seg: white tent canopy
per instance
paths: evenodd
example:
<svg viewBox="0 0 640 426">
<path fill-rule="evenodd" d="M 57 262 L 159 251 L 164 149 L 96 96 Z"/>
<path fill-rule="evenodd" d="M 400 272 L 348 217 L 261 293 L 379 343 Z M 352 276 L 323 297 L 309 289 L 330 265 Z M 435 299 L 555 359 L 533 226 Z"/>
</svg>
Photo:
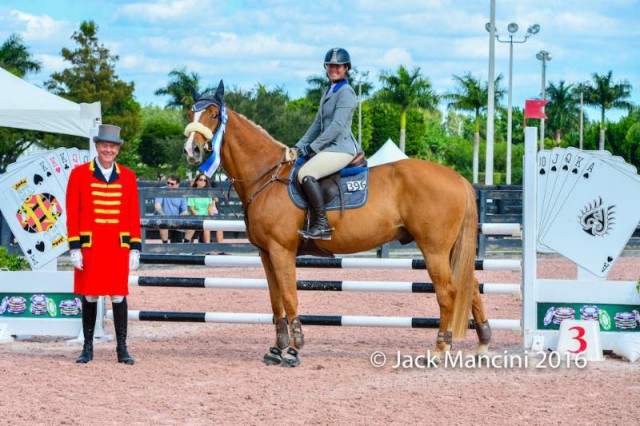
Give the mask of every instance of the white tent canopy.
<svg viewBox="0 0 640 426">
<path fill-rule="evenodd" d="M 374 154 L 369 158 L 367 160 L 368 165 L 371 167 L 378 165 L 396 161 L 408 158 L 408 156 L 400 150 L 396 144 L 389 138 L 381 148 Z"/>
<path fill-rule="evenodd" d="M 77 104 L 46 91 L 0 68 L 0 126 L 80 136 L 90 138 L 93 130 L 101 123 L 101 103 L 97 102 L 90 104 L 85 103 Z"/>
</svg>

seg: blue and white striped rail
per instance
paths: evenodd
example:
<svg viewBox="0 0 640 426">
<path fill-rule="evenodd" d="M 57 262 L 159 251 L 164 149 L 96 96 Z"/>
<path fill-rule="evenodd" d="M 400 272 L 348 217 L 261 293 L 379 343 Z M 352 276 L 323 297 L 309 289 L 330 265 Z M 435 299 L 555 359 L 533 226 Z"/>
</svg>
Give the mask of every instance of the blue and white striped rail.
<svg viewBox="0 0 640 426">
<path fill-rule="evenodd" d="M 372 281 L 326 280 L 297 280 L 297 289 L 303 291 L 367 292 L 398 293 L 436 293 L 433 284 L 429 282 Z M 268 290 L 268 283 L 266 279 L 216 278 L 174 277 L 142 276 L 129 276 L 129 286 L 170 287 L 191 288 L 228 289 L 245 289 Z M 481 294 L 520 294 L 520 286 L 516 284 L 488 283 L 480 283 L 479 288 Z"/>
<path fill-rule="evenodd" d="M 376 258 L 333 258 L 299 257 L 296 260 L 296 267 L 301 268 L 361 269 L 407 269 L 422 270 L 426 269 L 426 263 L 424 259 Z M 140 262 L 144 264 L 167 264 L 198 265 L 214 267 L 262 267 L 259 256 L 179 255 L 143 253 L 140 258 Z M 519 271 L 521 267 L 521 261 L 517 259 L 475 259 L 475 270 L 494 271 Z"/>
<path fill-rule="evenodd" d="M 161 218 L 141 218 L 141 226 L 148 229 L 184 229 L 207 230 L 215 231 L 217 230 L 233 232 L 246 232 L 245 222 L 241 220 L 213 220 L 186 218 L 177 218 L 173 219 Z M 521 236 L 521 227 L 519 223 L 480 223 L 478 226 L 478 232 L 483 235 L 506 236 L 511 236 L 516 237 Z"/>
<path fill-rule="evenodd" d="M 274 324 L 273 314 L 210 312 L 174 312 L 129 310 L 128 319 L 132 321 L 192 322 L 211 323 L 256 324 Z M 439 328 L 439 318 L 403 317 L 361 316 L 338 315 L 299 315 L 302 325 L 331 326 L 379 327 L 404 328 Z M 520 330 L 520 321 L 507 319 L 489 319 L 489 324 L 493 330 Z M 108 318 L 113 319 L 113 311 L 109 310 L 106 314 Z M 475 328 L 475 323 L 469 319 L 469 328 Z"/>
</svg>

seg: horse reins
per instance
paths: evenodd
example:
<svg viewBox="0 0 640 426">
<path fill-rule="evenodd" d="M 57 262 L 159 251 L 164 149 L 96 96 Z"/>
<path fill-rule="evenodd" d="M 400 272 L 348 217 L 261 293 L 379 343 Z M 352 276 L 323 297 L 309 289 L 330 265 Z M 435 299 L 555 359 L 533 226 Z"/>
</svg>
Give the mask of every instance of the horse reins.
<svg viewBox="0 0 640 426">
<path fill-rule="evenodd" d="M 285 147 L 279 161 L 257 177 L 252 179 L 236 179 L 231 176 L 225 171 L 225 172 L 232 186 L 237 182 L 246 182 L 250 183 L 258 181 L 265 177 L 269 172 L 274 171 L 269 180 L 263 183 L 248 199 L 245 206 L 243 206 L 243 212 L 246 219 L 246 213 L 251 202 L 265 189 L 273 182 L 281 182 L 288 185 L 291 181 L 291 179 L 281 177 L 279 174 L 284 164 L 290 163 L 294 160 L 287 160 L 286 157 L 288 147 Z"/>
</svg>

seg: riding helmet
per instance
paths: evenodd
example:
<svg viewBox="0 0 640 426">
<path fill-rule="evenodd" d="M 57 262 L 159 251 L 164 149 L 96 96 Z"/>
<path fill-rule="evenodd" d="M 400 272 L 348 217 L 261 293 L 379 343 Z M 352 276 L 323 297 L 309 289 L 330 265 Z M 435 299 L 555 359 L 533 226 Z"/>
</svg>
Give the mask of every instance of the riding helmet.
<svg viewBox="0 0 640 426">
<path fill-rule="evenodd" d="M 349 53 L 345 49 L 336 47 L 331 49 L 326 53 L 324 62 L 325 66 L 331 64 L 342 65 L 346 65 L 351 69 L 351 61 Z"/>
</svg>

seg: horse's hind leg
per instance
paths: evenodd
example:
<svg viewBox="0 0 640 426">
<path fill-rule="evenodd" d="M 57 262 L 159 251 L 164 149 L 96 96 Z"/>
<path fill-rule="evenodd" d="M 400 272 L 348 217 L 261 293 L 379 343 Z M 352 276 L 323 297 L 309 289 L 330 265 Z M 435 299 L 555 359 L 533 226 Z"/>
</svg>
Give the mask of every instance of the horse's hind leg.
<svg viewBox="0 0 640 426">
<path fill-rule="evenodd" d="M 475 327 L 479 342 L 478 341 L 477 354 L 482 355 L 488 353 L 488 346 L 491 340 L 492 334 L 482 301 L 480 295 L 478 281 L 474 276 L 474 285 L 475 283 L 472 307 L 472 313 L 475 323 Z"/>
<path fill-rule="evenodd" d="M 451 323 L 453 314 L 456 294 L 456 289 L 452 279 L 452 275 L 448 255 L 437 255 L 423 252 L 429 274 L 433 282 L 437 300 L 440 310 L 440 323 L 434 356 L 437 358 L 442 354 L 450 350 L 452 339 Z"/>
</svg>

